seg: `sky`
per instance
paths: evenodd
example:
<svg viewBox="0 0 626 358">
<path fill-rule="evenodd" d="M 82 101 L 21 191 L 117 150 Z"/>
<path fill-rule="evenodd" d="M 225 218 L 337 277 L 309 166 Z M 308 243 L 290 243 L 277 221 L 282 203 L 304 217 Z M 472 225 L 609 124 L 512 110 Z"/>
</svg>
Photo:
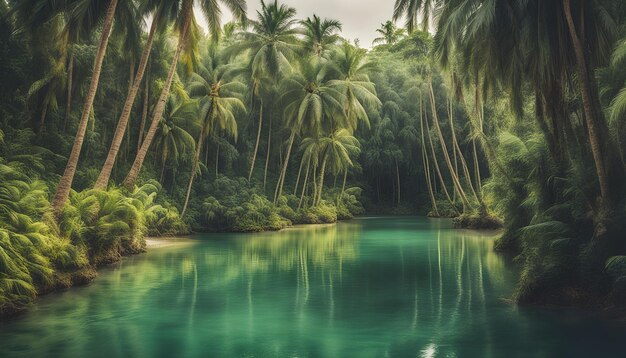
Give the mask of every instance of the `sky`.
<svg viewBox="0 0 626 358">
<path fill-rule="evenodd" d="M 297 19 L 304 19 L 315 14 L 323 18 L 330 18 L 338 20 L 342 23 L 343 27 L 342 36 L 350 40 L 359 39 L 362 47 L 371 47 L 372 40 L 377 37 L 375 30 L 380 27 L 381 23 L 391 19 L 394 5 L 394 0 L 279 0 L 279 3 L 283 3 L 297 9 Z M 260 0 L 247 0 L 248 12 L 248 17 L 252 18 L 256 18 L 256 11 L 261 7 Z M 228 11 L 224 11 L 223 22 L 225 23 L 233 19 Z M 199 16 L 197 21 L 204 22 L 203 18 Z M 274 0 L 266 0 L 267 3 Z"/>
</svg>

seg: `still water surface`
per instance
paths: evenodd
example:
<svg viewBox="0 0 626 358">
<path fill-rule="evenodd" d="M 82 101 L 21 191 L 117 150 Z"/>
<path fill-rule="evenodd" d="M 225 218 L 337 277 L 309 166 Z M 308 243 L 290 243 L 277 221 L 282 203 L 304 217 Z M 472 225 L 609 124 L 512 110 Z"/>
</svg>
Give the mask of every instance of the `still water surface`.
<svg viewBox="0 0 626 358">
<path fill-rule="evenodd" d="M 94 284 L 42 297 L 29 313 L 14 322 L 0 323 L 0 357 L 24 356 L 85 357 L 189 357 L 204 356 L 227 357 L 577 357 L 618 356 L 626 352 L 626 326 L 623 322 L 607 321 L 589 313 L 550 309 L 517 308 L 504 301 L 512 292 L 517 275 L 513 265 L 492 251 L 494 237 L 488 234 L 452 229 L 449 221 L 413 217 L 393 218 L 361 218 L 335 225 L 293 228 L 274 233 L 198 235 L 180 245 L 151 249 L 149 253 L 125 259 L 122 263 L 102 270 Z"/>
</svg>

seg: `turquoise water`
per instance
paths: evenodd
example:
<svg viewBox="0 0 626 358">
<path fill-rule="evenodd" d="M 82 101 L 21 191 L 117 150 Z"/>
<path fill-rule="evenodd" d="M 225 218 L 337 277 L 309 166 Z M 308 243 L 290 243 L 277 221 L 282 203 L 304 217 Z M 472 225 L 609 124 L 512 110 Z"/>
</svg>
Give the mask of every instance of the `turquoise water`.
<svg viewBox="0 0 626 358">
<path fill-rule="evenodd" d="M 494 236 L 451 229 L 449 221 L 420 218 L 366 218 L 332 225 L 294 228 L 272 233 L 199 235 L 172 246 L 151 249 L 147 254 L 127 258 L 119 264 L 102 270 L 94 284 L 43 297 L 28 313 L 16 321 L 0 323 L 0 357 L 24 356 L 81 357 L 197 357 L 572 357 L 622 356 L 626 350 L 626 327 L 624 323 L 599 319 L 594 314 L 552 309 L 516 308 L 504 300 L 512 291 L 517 275 L 510 263 L 492 251 Z"/>
</svg>

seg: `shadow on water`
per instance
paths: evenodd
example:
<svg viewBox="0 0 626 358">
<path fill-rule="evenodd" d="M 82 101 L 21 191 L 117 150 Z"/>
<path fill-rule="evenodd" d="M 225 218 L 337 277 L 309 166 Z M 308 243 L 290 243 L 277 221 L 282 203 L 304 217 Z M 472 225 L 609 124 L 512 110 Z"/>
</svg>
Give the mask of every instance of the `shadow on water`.
<svg viewBox="0 0 626 358">
<path fill-rule="evenodd" d="M 597 353 L 597 347 L 620 350 L 619 328 L 580 313 L 535 309 L 517 309 L 500 299 L 510 295 L 517 277 L 515 270 L 500 256 L 493 252 L 493 234 L 453 230 L 448 220 L 385 217 L 359 219 L 334 225 L 299 227 L 271 233 L 200 235 L 186 245 L 156 249 L 145 255 L 128 258 L 118 265 L 105 269 L 94 284 L 45 297 L 21 320 L 0 324 L 0 356 L 164 356 L 201 356 L 208 352 L 215 356 L 379 357 L 383 356 L 418 357 L 582 356 Z"/>
</svg>

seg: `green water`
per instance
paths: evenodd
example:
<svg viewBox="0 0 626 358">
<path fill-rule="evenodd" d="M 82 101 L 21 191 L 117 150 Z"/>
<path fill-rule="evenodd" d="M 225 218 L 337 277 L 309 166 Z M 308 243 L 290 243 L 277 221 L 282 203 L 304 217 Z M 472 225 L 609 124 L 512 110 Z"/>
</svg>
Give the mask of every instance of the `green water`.
<svg viewBox="0 0 626 358">
<path fill-rule="evenodd" d="M 0 356 L 112 357 L 119 356 L 146 357 L 473 357 L 590 357 L 619 355 L 626 351 L 626 332 L 624 323 L 598 319 L 592 314 L 559 310 L 515 308 L 501 299 L 510 295 L 517 276 L 512 266 L 492 251 L 493 236 L 451 229 L 449 221 L 420 218 L 368 218 L 326 226 L 313 226 L 259 234 L 201 234 L 179 245 L 152 249 L 149 253 L 125 259 L 122 263 L 102 270 L 94 284 L 42 297 L 29 313 L 17 320 L 0 324 Z"/>
</svg>

